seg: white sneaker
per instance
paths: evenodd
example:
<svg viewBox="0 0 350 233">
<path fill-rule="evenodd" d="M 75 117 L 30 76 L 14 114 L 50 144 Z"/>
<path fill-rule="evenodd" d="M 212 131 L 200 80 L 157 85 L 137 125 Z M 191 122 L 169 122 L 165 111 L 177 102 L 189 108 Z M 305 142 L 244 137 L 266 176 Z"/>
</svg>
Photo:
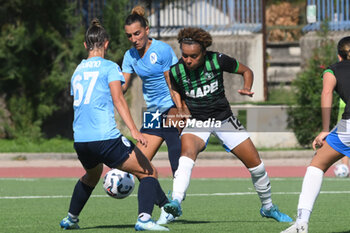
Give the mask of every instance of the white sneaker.
<svg viewBox="0 0 350 233">
<path fill-rule="evenodd" d="M 280 233 L 308 233 L 308 224 L 307 222 L 303 222 L 299 223 L 295 222 L 295 223 L 285 230 Z"/>
<path fill-rule="evenodd" d="M 157 224 L 151 219 L 150 219 L 147 221 L 143 221 L 139 219 L 138 219 L 135 225 L 135 230 L 138 231 L 169 231 L 169 229 L 163 226 Z"/>
<path fill-rule="evenodd" d="M 175 220 L 174 216 L 172 214 L 165 212 L 164 208 L 162 206 L 161 211 L 161 213 L 159 218 L 156 223 L 159 224 L 167 224 Z"/>
</svg>

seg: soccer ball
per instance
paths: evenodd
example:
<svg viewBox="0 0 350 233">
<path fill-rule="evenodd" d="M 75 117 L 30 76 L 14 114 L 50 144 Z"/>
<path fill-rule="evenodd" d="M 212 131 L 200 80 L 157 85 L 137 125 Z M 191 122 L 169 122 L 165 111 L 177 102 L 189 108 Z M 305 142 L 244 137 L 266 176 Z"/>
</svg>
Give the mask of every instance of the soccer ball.
<svg viewBox="0 0 350 233">
<path fill-rule="evenodd" d="M 334 174 L 338 177 L 348 177 L 349 175 L 349 169 L 347 165 L 343 164 L 337 164 L 334 169 Z"/>
<path fill-rule="evenodd" d="M 108 171 L 104 177 L 103 186 L 104 189 L 107 194 L 112 197 L 118 199 L 122 199 L 130 195 L 132 192 L 134 188 L 135 184 L 134 176 L 131 174 L 117 169 L 113 169 L 109 171 Z"/>
</svg>

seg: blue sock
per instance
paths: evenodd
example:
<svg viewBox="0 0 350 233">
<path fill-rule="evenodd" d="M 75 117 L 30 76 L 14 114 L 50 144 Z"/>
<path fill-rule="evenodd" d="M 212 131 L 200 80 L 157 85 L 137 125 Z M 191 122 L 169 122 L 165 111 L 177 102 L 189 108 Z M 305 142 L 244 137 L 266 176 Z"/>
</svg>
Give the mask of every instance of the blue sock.
<svg viewBox="0 0 350 233">
<path fill-rule="evenodd" d="M 181 153 L 181 140 L 179 136 L 178 130 L 175 128 L 168 128 L 164 134 L 163 133 L 163 137 L 167 145 L 168 151 L 168 157 L 171 167 L 173 175 L 174 177 L 174 174 L 177 169 L 179 164 L 179 160 Z"/>
<path fill-rule="evenodd" d="M 73 215 L 78 216 L 86 203 L 88 200 L 94 188 L 95 187 L 91 187 L 78 180 L 78 181 L 74 189 L 71 200 L 69 209 L 69 213 Z"/>
<path fill-rule="evenodd" d="M 165 205 L 168 201 L 165 194 L 161 188 L 161 187 L 157 179 L 152 177 L 147 177 L 140 180 L 140 183 L 138 191 L 139 214 L 144 213 L 148 213 L 146 214 L 152 215 L 154 204 L 161 205 Z"/>
</svg>

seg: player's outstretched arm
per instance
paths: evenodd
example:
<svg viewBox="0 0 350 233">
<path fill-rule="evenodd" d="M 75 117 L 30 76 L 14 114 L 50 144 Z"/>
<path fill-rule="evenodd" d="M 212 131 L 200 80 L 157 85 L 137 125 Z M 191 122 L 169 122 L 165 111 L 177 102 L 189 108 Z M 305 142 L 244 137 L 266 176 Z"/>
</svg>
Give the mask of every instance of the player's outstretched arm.
<svg viewBox="0 0 350 233">
<path fill-rule="evenodd" d="M 243 77 L 244 82 L 243 89 L 238 90 L 238 92 L 242 95 L 247 95 L 251 97 L 253 96 L 254 92 L 251 91 L 252 86 L 253 84 L 254 76 L 252 70 L 248 67 L 240 63 L 238 69 L 236 73 L 241 74 Z"/>
<path fill-rule="evenodd" d="M 147 146 L 147 141 L 141 133 L 137 130 L 136 126 L 132 117 L 128 106 L 123 94 L 122 86 L 120 81 L 114 81 L 109 83 L 109 85 L 111 92 L 112 98 L 114 105 L 117 109 L 119 114 L 129 129 L 132 135 L 132 137 L 142 144 L 142 145 Z"/>
</svg>

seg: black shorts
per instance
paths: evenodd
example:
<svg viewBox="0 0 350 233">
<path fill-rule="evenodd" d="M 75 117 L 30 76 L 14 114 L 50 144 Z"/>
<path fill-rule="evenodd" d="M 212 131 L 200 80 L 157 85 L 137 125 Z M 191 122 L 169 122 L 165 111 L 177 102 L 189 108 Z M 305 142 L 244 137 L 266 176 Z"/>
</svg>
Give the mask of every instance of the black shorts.
<svg viewBox="0 0 350 233">
<path fill-rule="evenodd" d="M 120 136 L 119 138 L 99 141 L 85 142 L 75 142 L 74 147 L 77 153 L 79 159 L 83 166 L 87 169 L 91 169 L 95 167 L 99 164 L 102 163 L 106 165 L 111 168 L 115 168 L 129 158 L 129 155 L 133 150 L 135 146 L 133 143 L 123 136 Z"/>
</svg>

